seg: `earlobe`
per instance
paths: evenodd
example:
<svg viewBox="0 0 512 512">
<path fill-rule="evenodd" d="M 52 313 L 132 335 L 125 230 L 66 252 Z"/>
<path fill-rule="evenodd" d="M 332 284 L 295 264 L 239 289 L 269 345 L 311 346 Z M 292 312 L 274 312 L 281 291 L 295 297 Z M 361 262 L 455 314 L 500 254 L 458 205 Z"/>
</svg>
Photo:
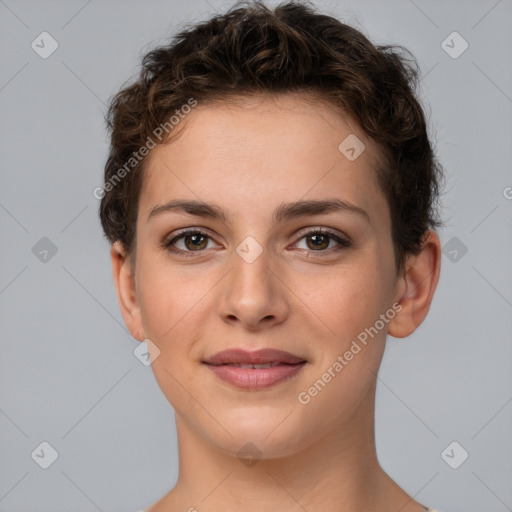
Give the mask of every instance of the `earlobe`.
<svg viewBox="0 0 512 512">
<path fill-rule="evenodd" d="M 123 318 L 132 336 L 139 341 L 145 340 L 141 314 L 135 290 L 135 283 L 134 272 L 130 261 L 121 242 L 115 242 L 112 246 L 110 251 L 113 275 L 118 300 Z"/>
<path fill-rule="evenodd" d="M 400 303 L 402 308 L 388 325 L 388 333 L 392 336 L 399 338 L 407 337 L 414 332 L 424 320 L 429 310 L 440 275 L 441 249 L 439 238 L 434 231 L 430 230 L 426 233 L 421 253 L 415 255 L 411 255 L 406 259 L 405 269 L 397 290 L 396 302 Z"/>
</svg>

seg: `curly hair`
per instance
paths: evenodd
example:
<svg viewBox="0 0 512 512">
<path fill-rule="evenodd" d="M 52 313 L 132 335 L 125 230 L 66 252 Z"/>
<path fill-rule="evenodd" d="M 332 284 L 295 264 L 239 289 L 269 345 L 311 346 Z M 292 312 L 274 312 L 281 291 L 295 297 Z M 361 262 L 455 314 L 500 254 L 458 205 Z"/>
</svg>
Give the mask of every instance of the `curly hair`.
<svg viewBox="0 0 512 512">
<path fill-rule="evenodd" d="M 140 72 L 135 81 L 121 89 L 111 100 L 106 117 L 110 138 L 110 150 L 104 171 L 105 187 L 101 189 L 100 218 L 105 235 L 111 243 L 120 241 L 129 255 L 135 246 L 137 216 L 145 156 L 154 144 L 170 142 L 172 134 L 169 118 L 186 111 L 184 106 L 230 100 L 259 93 L 276 94 L 295 92 L 312 95 L 350 115 L 375 142 L 381 153 L 377 173 L 378 184 L 388 202 L 392 226 L 392 236 L 397 270 L 403 266 L 407 253 L 417 254 L 421 250 L 426 232 L 441 225 L 437 206 L 443 174 L 427 132 L 425 116 L 416 93 L 419 83 L 419 68 L 411 52 L 398 45 L 375 46 L 359 31 L 330 16 L 319 13 L 312 6 L 292 1 L 270 9 L 261 1 L 236 3 L 228 12 L 183 29 L 166 44 L 153 49 L 143 57 Z M 161 126 L 166 126 L 166 136 L 155 142 L 154 136 L 163 133 Z"/>
</svg>

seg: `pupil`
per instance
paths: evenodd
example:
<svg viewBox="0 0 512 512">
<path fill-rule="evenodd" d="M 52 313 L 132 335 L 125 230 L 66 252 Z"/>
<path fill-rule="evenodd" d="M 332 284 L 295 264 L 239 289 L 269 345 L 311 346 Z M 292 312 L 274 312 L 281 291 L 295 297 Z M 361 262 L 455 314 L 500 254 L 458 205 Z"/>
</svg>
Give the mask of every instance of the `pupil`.
<svg viewBox="0 0 512 512">
<path fill-rule="evenodd" d="M 203 235 L 196 234 L 194 235 L 189 235 L 188 240 L 191 241 L 192 247 L 195 248 L 201 247 L 201 243 L 203 243 L 205 238 Z M 187 244 L 188 248 L 190 248 L 190 244 Z"/>
<path fill-rule="evenodd" d="M 313 244 L 316 248 L 325 246 L 325 242 L 327 238 L 323 235 L 313 235 L 309 238 L 312 240 Z"/>
</svg>

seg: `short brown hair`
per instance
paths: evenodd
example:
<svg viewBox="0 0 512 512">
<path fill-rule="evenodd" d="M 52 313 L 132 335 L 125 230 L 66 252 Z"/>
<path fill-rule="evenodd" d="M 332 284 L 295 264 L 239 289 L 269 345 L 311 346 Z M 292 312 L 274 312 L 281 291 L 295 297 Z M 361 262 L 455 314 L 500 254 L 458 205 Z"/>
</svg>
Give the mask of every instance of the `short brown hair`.
<svg viewBox="0 0 512 512">
<path fill-rule="evenodd" d="M 427 131 L 425 116 L 416 95 L 419 73 L 415 59 L 405 48 L 395 45 L 375 46 L 359 31 L 330 16 L 319 13 L 312 6 L 295 2 L 284 3 L 271 10 L 260 1 L 234 4 L 229 11 L 181 31 L 167 44 L 152 50 L 144 56 L 138 79 L 118 92 L 111 100 L 106 118 L 111 137 L 110 152 L 105 167 L 105 187 L 100 206 L 100 218 L 106 236 L 110 242 L 121 241 L 128 255 L 134 249 L 137 213 L 145 159 L 134 161 L 133 170 L 126 169 L 126 164 L 160 126 L 192 98 L 200 104 L 220 100 L 224 101 L 257 93 L 277 94 L 291 92 L 302 92 L 315 95 L 353 117 L 381 150 L 383 157 L 377 170 L 378 182 L 389 204 L 397 269 L 402 267 L 408 253 L 418 254 L 426 231 L 441 225 L 437 210 L 442 169 L 437 161 Z"/>
</svg>

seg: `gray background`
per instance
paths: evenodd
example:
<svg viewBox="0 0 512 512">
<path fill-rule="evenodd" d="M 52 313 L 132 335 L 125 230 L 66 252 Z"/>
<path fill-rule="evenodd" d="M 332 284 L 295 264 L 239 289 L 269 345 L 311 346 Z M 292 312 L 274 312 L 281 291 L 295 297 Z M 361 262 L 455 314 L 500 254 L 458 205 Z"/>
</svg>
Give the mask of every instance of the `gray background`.
<svg viewBox="0 0 512 512">
<path fill-rule="evenodd" d="M 173 411 L 157 386 L 150 369 L 132 355 L 137 344 L 125 329 L 115 296 L 106 241 L 102 237 L 93 189 L 101 184 L 108 143 L 103 120 L 107 100 L 137 70 L 141 56 L 187 21 L 198 21 L 233 4 L 216 0 L 162 1 L 28 1 L 0 0 L 0 96 L 1 156 L 0 221 L 1 230 L 0 303 L 1 347 L 0 366 L 0 510 L 6 512 L 133 511 L 154 502 L 174 484 L 178 470 Z M 428 99 L 431 123 L 440 158 L 448 174 L 444 206 L 445 227 L 440 233 L 444 249 L 440 282 L 429 316 L 415 334 L 405 340 L 389 339 L 378 382 L 376 431 L 378 454 L 384 469 L 417 500 L 446 512 L 503 512 L 512 509 L 512 347 L 510 334 L 512 325 L 512 198 L 511 150 L 512 130 L 511 1 L 378 1 L 338 2 L 317 0 L 319 8 L 362 30 L 377 43 L 402 43 L 417 56 L 422 70 L 422 97 Z M 453 470 L 440 455 L 455 440 L 470 454 L 468 460 Z M 58 459 L 47 469 L 42 469 L 30 455 L 45 440 L 58 452 Z M 44 60 L 30 46 L 42 31 L 48 31 L 60 46 Z M 470 44 L 457 59 L 449 55 L 440 44 L 455 30 Z M 58 252 L 45 254 L 45 237 L 52 241 Z M 449 453 L 453 462 L 461 459 L 461 447 Z M 448 41 L 453 52 L 461 48 L 461 40 Z"/>
</svg>

